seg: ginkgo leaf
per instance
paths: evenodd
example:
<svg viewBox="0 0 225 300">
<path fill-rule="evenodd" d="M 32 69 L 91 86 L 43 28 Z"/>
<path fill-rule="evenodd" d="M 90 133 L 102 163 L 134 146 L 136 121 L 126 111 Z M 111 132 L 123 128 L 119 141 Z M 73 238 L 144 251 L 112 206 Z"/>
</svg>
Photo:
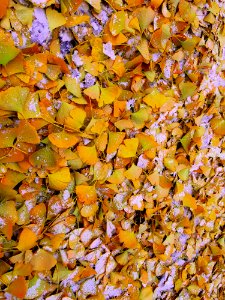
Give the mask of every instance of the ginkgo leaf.
<svg viewBox="0 0 225 300">
<path fill-rule="evenodd" d="M 105 104 L 110 104 L 114 102 L 120 95 L 121 93 L 121 89 L 117 86 L 111 86 L 113 87 L 101 88 L 101 93 L 99 101 L 99 107 L 101 107 Z"/>
<path fill-rule="evenodd" d="M 57 261 L 55 257 L 50 253 L 42 249 L 39 249 L 36 254 L 34 254 L 30 262 L 33 268 L 33 270 L 38 271 L 47 271 L 54 267 L 56 265 Z"/>
<path fill-rule="evenodd" d="M 43 166 L 43 167 L 50 168 L 55 167 L 57 163 L 56 154 L 48 147 L 44 147 L 37 151 L 32 154 L 29 158 L 29 162 L 34 166 L 39 168 Z"/>
<path fill-rule="evenodd" d="M 98 102 L 100 95 L 100 88 L 98 84 L 96 84 L 92 86 L 87 88 L 87 89 L 84 90 L 84 94 L 91 98 L 92 99 L 96 99 Z"/>
<path fill-rule="evenodd" d="M 140 293 L 139 300 L 152 300 L 153 298 L 153 290 L 151 286 L 147 286 L 142 288 Z M 154 2 L 156 2 L 155 0 Z"/>
<path fill-rule="evenodd" d="M 190 97 L 194 95 L 197 88 L 196 84 L 191 82 L 183 82 L 179 85 L 180 91 L 181 89 L 182 99 L 187 99 L 185 98 Z"/>
<path fill-rule="evenodd" d="M 134 15 L 135 16 L 138 18 L 141 29 L 143 31 L 148 27 L 151 22 L 153 22 L 154 16 L 155 16 L 155 12 L 152 10 L 150 6 L 146 7 L 142 7 L 135 10 Z"/>
<path fill-rule="evenodd" d="M 63 25 L 66 23 L 66 20 L 64 16 L 60 13 L 55 10 L 51 9 L 52 8 L 47 8 L 46 12 L 47 20 L 48 18 L 49 27 L 51 31 L 54 29 Z"/>
<path fill-rule="evenodd" d="M 165 95 L 159 92 L 155 89 L 152 92 L 144 97 L 143 100 L 145 103 L 153 108 L 161 108 L 170 98 L 165 96 Z"/>
<path fill-rule="evenodd" d="M 18 49 L 12 44 L 6 40 L 4 40 L 0 39 L 0 64 L 5 65 L 10 61 L 14 59 L 20 52 L 20 50 Z"/>
<path fill-rule="evenodd" d="M 140 52 L 142 56 L 143 56 L 145 60 L 150 60 L 150 56 L 149 47 L 147 39 L 143 38 L 142 38 L 140 43 L 137 47 L 137 48 Z"/>
<path fill-rule="evenodd" d="M 101 1 L 99 0 L 84 0 L 91 5 L 96 11 L 96 12 L 100 13 L 101 9 Z"/>
<path fill-rule="evenodd" d="M 71 178 L 70 171 L 68 167 L 63 167 L 58 171 L 54 173 L 48 175 L 49 183 L 49 187 L 56 190 L 61 190 L 66 189 L 68 185 L 71 180 Z"/>
<path fill-rule="evenodd" d="M 224 136 L 225 134 L 225 120 L 220 117 L 214 117 L 210 122 L 211 127 L 214 133 L 218 135 Z"/>
<path fill-rule="evenodd" d="M 26 227 L 25 227 L 21 233 L 19 239 L 19 241 L 17 247 L 20 251 L 24 251 L 28 250 L 32 248 L 36 245 L 37 240 L 37 236 L 36 235 L 33 231 Z"/>
<path fill-rule="evenodd" d="M 86 113 L 82 108 L 76 107 L 76 108 L 70 111 L 70 116 L 65 118 L 65 124 L 69 127 L 75 129 L 80 129 L 83 125 L 86 118 Z"/>
<path fill-rule="evenodd" d="M 123 141 L 125 137 L 125 133 L 117 132 L 109 132 L 108 139 L 109 137 L 107 149 L 107 153 L 110 154 L 118 150 L 118 148 Z"/>
<path fill-rule="evenodd" d="M 125 248 L 129 248 L 131 249 L 135 248 L 139 248 L 139 244 L 136 237 L 134 232 L 121 230 L 119 232 L 119 239 L 121 243 L 123 243 Z"/>
<path fill-rule="evenodd" d="M 65 131 L 61 131 L 61 132 L 52 133 L 48 135 L 48 137 L 51 143 L 57 147 L 60 148 L 68 148 L 73 146 L 79 142 L 80 138 L 75 134 L 69 133 Z"/>
<path fill-rule="evenodd" d="M 125 178 L 124 173 L 125 169 L 121 168 L 122 169 L 118 169 L 114 170 L 113 174 L 109 177 L 108 176 L 107 181 L 109 181 L 111 183 L 117 184 L 121 184 L 124 180 Z"/>
<path fill-rule="evenodd" d="M 137 166 L 134 164 L 132 164 L 132 165 L 129 169 L 124 172 L 124 176 L 128 179 L 130 180 L 134 180 L 139 178 L 142 172 L 142 168 Z"/>
<path fill-rule="evenodd" d="M 24 142 L 33 144 L 37 144 L 40 143 L 40 138 L 38 135 L 36 130 L 29 122 L 25 121 L 20 121 L 20 123 L 18 129 L 18 134 L 17 138 L 18 142 Z"/>
<path fill-rule="evenodd" d="M 137 139 L 138 138 L 143 150 L 144 151 L 157 147 L 158 145 L 153 136 L 142 133 L 141 133 L 137 135 Z"/>
<path fill-rule="evenodd" d="M 68 91 L 74 95 L 74 96 L 79 98 L 79 97 L 83 96 L 81 94 L 80 83 L 78 79 L 77 78 L 73 78 L 68 76 L 64 76 L 64 79 L 65 85 Z"/>
<path fill-rule="evenodd" d="M 96 213 L 98 211 L 98 207 L 99 208 L 97 203 L 95 203 L 88 205 L 84 205 L 81 210 L 81 212 L 80 210 L 81 216 L 82 216 L 86 218 L 93 217 Z"/>
<path fill-rule="evenodd" d="M 0 19 L 3 18 L 6 13 L 9 3 L 9 0 L 1 0 L 0 3 Z"/>
<path fill-rule="evenodd" d="M 134 113 L 132 113 L 131 118 L 131 119 L 134 123 L 136 128 L 138 128 L 139 129 L 144 127 L 146 121 L 147 122 L 148 120 L 150 115 L 149 112 L 149 108 L 141 108 L 141 109 Z"/>
<path fill-rule="evenodd" d="M 5 175 L 1 182 L 5 185 L 5 186 L 10 187 L 13 189 L 17 184 L 26 178 L 26 175 L 16 171 L 12 170 L 8 170 Z"/>
<path fill-rule="evenodd" d="M 112 34 L 114 36 L 118 35 L 125 27 L 125 20 L 126 16 L 124 11 L 119 11 L 112 15 L 112 16 L 109 23 L 109 27 Z"/>
<path fill-rule="evenodd" d="M 78 185 L 76 188 L 76 193 L 80 202 L 84 202 L 86 204 L 91 204 L 97 201 L 97 195 L 96 190 L 94 186 L 82 185 Z"/>
<path fill-rule="evenodd" d="M 136 155 L 137 150 L 139 142 L 138 138 L 133 138 L 129 139 L 125 139 L 124 141 L 124 145 L 120 145 L 118 151 L 118 157 L 128 158 L 131 157 L 135 157 Z"/>
<path fill-rule="evenodd" d="M 98 160 L 98 158 L 96 148 L 95 146 L 78 146 L 77 148 L 78 154 L 82 161 L 87 164 L 90 165 L 94 165 Z"/>
<path fill-rule="evenodd" d="M 20 276 L 19 276 L 10 284 L 7 290 L 7 292 L 20 299 L 24 299 L 25 296 L 28 288 L 28 285 L 24 277 Z"/>
<path fill-rule="evenodd" d="M 16 86 L 17 87 L 11 87 L 4 91 L 1 91 L 0 94 L 0 109 L 4 110 L 20 112 L 22 115 L 23 110 L 23 106 L 30 92 L 28 88 Z"/>
<path fill-rule="evenodd" d="M 16 139 L 17 135 L 17 130 L 14 128 L 5 128 L 0 131 L 0 148 L 2 148 L 13 147 L 15 139 Z"/>
<path fill-rule="evenodd" d="M 193 209 L 197 209 L 197 204 L 195 198 L 193 197 L 189 194 L 185 194 L 185 195 L 182 200 L 183 201 L 183 205 Z"/>
</svg>

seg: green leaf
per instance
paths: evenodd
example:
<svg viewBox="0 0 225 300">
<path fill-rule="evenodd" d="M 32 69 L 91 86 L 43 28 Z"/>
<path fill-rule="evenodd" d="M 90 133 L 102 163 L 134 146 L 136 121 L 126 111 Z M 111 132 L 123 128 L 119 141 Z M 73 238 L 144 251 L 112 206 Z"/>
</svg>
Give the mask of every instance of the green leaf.
<svg viewBox="0 0 225 300">
<path fill-rule="evenodd" d="M 1 42 L 0 40 L 0 64 L 5 65 L 10 61 L 16 57 L 20 52 L 20 50 L 18 49 L 13 45 L 7 41 L 6 40 L 2 40 Z"/>
</svg>

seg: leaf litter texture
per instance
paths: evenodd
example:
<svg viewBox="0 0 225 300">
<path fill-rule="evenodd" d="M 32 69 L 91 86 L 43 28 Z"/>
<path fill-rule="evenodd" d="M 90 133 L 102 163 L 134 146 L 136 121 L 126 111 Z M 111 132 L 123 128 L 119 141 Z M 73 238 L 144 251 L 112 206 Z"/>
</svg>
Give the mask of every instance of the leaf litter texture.
<svg viewBox="0 0 225 300">
<path fill-rule="evenodd" d="M 224 299 L 225 209 L 224 165 L 225 161 L 225 25 L 224 20 L 225 8 L 222 1 L 126 0 L 113 1 L 29 0 L 25 1 L 1 0 L 0 5 L 0 231 L 0 295 L 2 299 L 121 299 Z"/>
</svg>

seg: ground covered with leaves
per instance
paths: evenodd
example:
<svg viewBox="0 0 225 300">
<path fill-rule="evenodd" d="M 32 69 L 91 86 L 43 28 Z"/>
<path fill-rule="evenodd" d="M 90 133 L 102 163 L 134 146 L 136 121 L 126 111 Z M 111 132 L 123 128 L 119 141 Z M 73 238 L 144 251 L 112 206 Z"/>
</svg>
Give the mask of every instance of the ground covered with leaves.
<svg viewBox="0 0 225 300">
<path fill-rule="evenodd" d="M 225 233 L 225 96 L 225 2 L 205 0 L 124 0 L 0 0 L 0 251 L 0 299 L 40 299 L 55 300 L 84 299 L 101 300 L 108 299 L 135 300 L 168 299 L 225 300 Z"/>
</svg>

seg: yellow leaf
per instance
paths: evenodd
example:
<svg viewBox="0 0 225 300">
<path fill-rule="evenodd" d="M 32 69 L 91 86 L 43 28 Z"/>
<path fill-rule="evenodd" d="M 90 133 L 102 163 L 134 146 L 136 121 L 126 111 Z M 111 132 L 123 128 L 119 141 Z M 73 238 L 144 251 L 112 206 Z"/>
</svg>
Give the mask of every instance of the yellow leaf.
<svg viewBox="0 0 225 300">
<path fill-rule="evenodd" d="M 40 143 L 40 139 L 35 128 L 29 122 L 21 120 L 20 123 L 18 130 L 18 134 L 17 138 L 18 142 L 23 142 L 27 143 L 36 144 Z"/>
<path fill-rule="evenodd" d="M 35 255 L 32 258 L 30 262 L 32 266 L 34 271 L 48 271 L 55 266 L 57 261 L 55 257 L 50 253 L 42 249 L 39 249 Z"/>
<path fill-rule="evenodd" d="M 96 213 L 98 210 L 98 205 L 97 203 L 93 203 L 95 204 L 85 205 L 83 206 L 80 212 L 82 216 L 86 218 L 91 217 L 93 217 Z"/>
<path fill-rule="evenodd" d="M 82 161 L 87 164 L 90 165 L 94 165 L 98 160 L 97 152 L 95 146 L 78 146 L 77 148 L 78 154 Z"/>
<path fill-rule="evenodd" d="M 76 108 L 70 111 L 70 116 L 66 117 L 65 120 L 65 125 L 74 129 L 80 129 L 83 125 L 86 118 L 86 113 L 82 108 L 76 107 Z"/>
<path fill-rule="evenodd" d="M 130 231 L 128 231 L 120 230 L 119 235 L 119 239 L 121 243 L 123 243 L 126 248 L 131 248 L 129 249 L 135 248 L 139 248 L 139 244 L 134 233 Z"/>
<path fill-rule="evenodd" d="M 80 202 L 85 202 L 87 204 L 91 204 L 97 201 L 97 194 L 95 188 L 95 186 L 81 185 L 80 185 L 76 187 L 76 193 Z"/>
<path fill-rule="evenodd" d="M 183 205 L 193 209 L 197 209 L 197 206 L 195 198 L 194 198 L 189 194 L 185 194 L 184 198 L 181 200 L 183 201 Z"/>
<path fill-rule="evenodd" d="M 143 100 L 145 103 L 153 108 L 161 108 L 170 98 L 165 96 L 165 95 L 161 93 L 154 89 L 152 92 L 144 97 Z"/>
<path fill-rule="evenodd" d="M 66 20 L 64 16 L 60 13 L 55 10 L 51 9 L 52 8 L 47 8 L 46 12 L 47 20 L 48 18 L 49 27 L 51 31 L 54 29 L 63 25 L 66 23 Z"/>
<path fill-rule="evenodd" d="M 118 35 L 125 27 L 125 20 L 126 16 L 124 11 L 119 11 L 112 15 L 111 20 L 110 18 L 109 27 L 110 31 L 114 37 L 115 36 Z"/>
<path fill-rule="evenodd" d="M 151 8 L 150 6 L 146 7 L 143 7 L 139 8 L 134 11 L 134 16 L 136 16 L 138 18 L 140 26 L 142 31 L 144 31 L 154 19 L 155 13 Z"/>
<path fill-rule="evenodd" d="M 142 289 L 140 293 L 139 300 L 152 300 L 153 298 L 153 291 L 151 286 L 147 286 L 143 288 Z"/>
<path fill-rule="evenodd" d="M 61 190 L 66 189 L 71 179 L 71 177 L 70 172 L 68 167 L 63 167 L 58 171 L 52 174 L 50 174 L 48 175 L 49 183 L 49 187 L 56 190 Z"/>
<path fill-rule="evenodd" d="M 72 27 L 85 22 L 89 22 L 90 21 L 90 17 L 87 15 L 81 15 L 77 16 L 71 16 L 67 18 L 67 21 L 65 26 L 68 27 Z"/>
<path fill-rule="evenodd" d="M 62 132 L 53 133 L 49 134 L 48 139 L 49 137 L 50 142 L 55 146 L 59 148 L 68 148 L 73 146 L 79 142 L 80 138 L 75 134 L 69 133 L 65 131 L 60 131 Z"/>
<path fill-rule="evenodd" d="M 98 102 L 100 95 L 100 88 L 98 84 L 96 84 L 84 90 L 84 94 L 91 98 L 92 99 L 96 99 Z"/>
<path fill-rule="evenodd" d="M 128 170 L 124 172 L 124 175 L 127 179 L 134 180 L 139 178 L 142 172 L 142 168 L 139 167 L 134 164 L 132 164 L 132 165 Z"/>
<path fill-rule="evenodd" d="M 130 139 L 125 139 L 124 141 L 124 145 L 120 145 L 118 152 L 118 157 L 126 158 L 135 157 L 139 142 L 138 138 L 132 138 Z"/>
<path fill-rule="evenodd" d="M 21 233 L 19 239 L 19 241 L 17 247 L 20 251 L 24 251 L 28 250 L 32 248 L 36 245 L 37 237 L 35 233 L 31 230 L 30 229 L 25 227 Z"/>
<path fill-rule="evenodd" d="M 138 138 L 141 145 L 143 149 L 143 151 L 144 151 L 157 147 L 158 145 L 153 136 L 142 133 L 141 133 L 137 135 L 137 139 Z"/>
<path fill-rule="evenodd" d="M 17 87 L 11 87 L 4 91 L 1 91 L 0 94 L 0 109 L 4 110 L 20 112 L 22 115 L 23 110 L 23 106 L 30 92 L 28 88 L 16 86 Z"/>
<path fill-rule="evenodd" d="M 215 117 L 211 120 L 210 124 L 213 131 L 216 135 L 219 135 L 224 136 L 225 134 L 225 120 L 223 118 L 219 117 Z"/>
<path fill-rule="evenodd" d="M 137 48 L 140 52 L 142 56 L 143 56 L 145 60 L 150 60 L 150 58 L 149 45 L 147 39 L 143 38 L 142 38 L 140 43 L 137 47 Z"/>
<path fill-rule="evenodd" d="M 101 88 L 101 95 L 99 101 L 99 107 L 101 107 L 105 104 L 110 104 L 114 102 L 120 95 L 121 93 L 121 89 L 117 86 L 114 86 L 106 88 Z"/>
<path fill-rule="evenodd" d="M 109 183 L 117 184 L 121 184 L 124 180 L 125 178 L 124 173 L 124 169 L 122 168 L 123 169 L 118 169 L 114 170 L 113 174 L 111 176 L 107 178 L 107 181 L 111 182 Z"/>
<path fill-rule="evenodd" d="M 68 76 L 64 76 L 65 85 L 68 91 L 74 95 L 74 96 L 80 98 L 78 97 L 82 97 L 81 93 L 80 84 L 79 80 L 77 78 L 73 78 Z"/>
<path fill-rule="evenodd" d="M 84 0 L 91 5 L 96 11 L 96 12 L 100 13 L 101 9 L 101 1 L 99 0 Z"/>
<path fill-rule="evenodd" d="M 119 132 L 109 132 L 109 138 L 107 150 L 107 153 L 110 154 L 118 150 L 119 145 L 122 143 L 125 137 L 125 133 Z"/>
</svg>

